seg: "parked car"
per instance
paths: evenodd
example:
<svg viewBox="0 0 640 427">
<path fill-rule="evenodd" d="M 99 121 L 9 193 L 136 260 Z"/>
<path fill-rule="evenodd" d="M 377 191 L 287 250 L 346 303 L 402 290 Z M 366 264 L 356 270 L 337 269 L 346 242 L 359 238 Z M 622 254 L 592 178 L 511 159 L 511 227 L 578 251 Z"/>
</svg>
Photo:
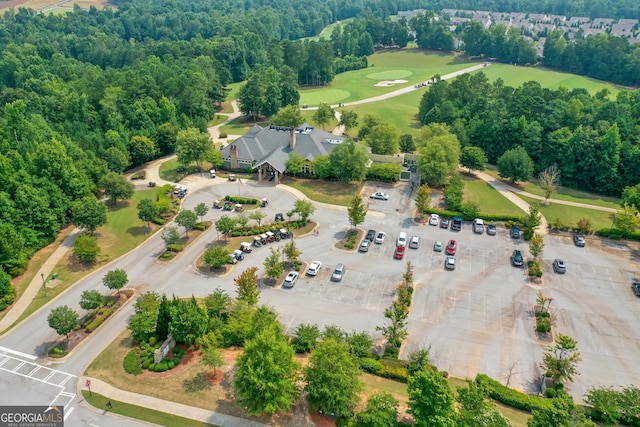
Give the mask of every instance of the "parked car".
<svg viewBox="0 0 640 427">
<path fill-rule="evenodd" d="M 564 274 L 566 271 L 566 265 L 563 259 L 555 259 L 553 262 L 553 268 L 556 273 L 560 274 Z"/>
<path fill-rule="evenodd" d="M 420 237 L 418 236 L 412 236 L 409 245 L 409 247 L 414 249 L 418 249 L 420 245 Z"/>
<path fill-rule="evenodd" d="M 417 170 L 417 168 L 415 164 L 410 164 L 408 168 L 409 172 L 414 172 L 414 174 Z"/>
<path fill-rule="evenodd" d="M 339 264 L 338 264 L 334 270 L 333 274 L 332 272 L 331 280 L 337 282 L 341 281 L 344 275 L 345 269 L 345 265 L 341 263 Z"/>
<path fill-rule="evenodd" d="M 483 219 L 477 218 L 475 218 L 473 224 L 473 229 L 474 233 L 478 234 L 482 234 L 484 231 L 484 223 Z"/>
<path fill-rule="evenodd" d="M 457 216 L 453 218 L 453 221 L 451 225 L 451 231 L 461 231 L 462 225 L 462 217 L 458 216 Z"/>
<path fill-rule="evenodd" d="M 300 274 L 296 271 L 290 271 L 287 275 L 284 281 L 283 286 L 283 287 L 290 288 L 294 286 Z"/>
<path fill-rule="evenodd" d="M 368 230 L 366 235 L 365 240 L 369 240 L 369 241 L 373 242 L 374 239 L 376 235 L 376 231 L 374 230 Z"/>
<path fill-rule="evenodd" d="M 430 217 L 429 224 L 433 226 L 437 226 L 439 222 L 439 215 L 437 214 L 431 214 Z"/>
<path fill-rule="evenodd" d="M 403 259 L 405 251 L 405 246 L 397 246 L 397 247 L 394 254 L 394 258 L 397 259 Z"/>
<path fill-rule="evenodd" d="M 456 259 L 454 256 L 447 256 L 445 260 L 445 268 L 450 270 L 454 270 L 455 269 Z"/>
<path fill-rule="evenodd" d="M 488 224 L 487 227 L 487 234 L 490 235 L 496 235 L 497 231 L 497 229 L 496 225 L 492 224 Z"/>
<path fill-rule="evenodd" d="M 374 193 L 370 196 L 372 199 L 383 200 L 389 200 L 389 195 L 385 193 L 381 192 L 377 192 L 375 193 Z"/>
<path fill-rule="evenodd" d="M 378 232 L 374 242 L 377 244 L 382 244 L 384 241 L 386 237 L 386 233 L 381 231 L 382 232 Z"/>
<path fill-rule="evenodd" d="M 407 238 L 407 236 L 405 232 L 400 232 L 398 237 L 397 240 L 396 246 L 398 247 L 402 246 L 402 247 L 406 246 Z"/>
<path fill-rule="evenodd" d="M 520 237 L 520 229 L 517 227 L 512 227 L 510 231 L 510 234 L 511 238 L 515 239 L 519 239 Z"/>
<path fill-rule="evenodd" d="M 522 254 L 520 250 L 514 250 L 511 256 L 511 262 L 513 266 L 518 267 L 522 267 L 524 264 L 524 260 Z"/>
<path fill-rule="evenodd" d="M 444 229 L 448 229 L 450 224 L 450 220 L 447 218 L 441 218 L 440 224 L 440 228 Z"/>
<path fill-rule="evenodd" d="M 284 221 L 284 215 L 281 213 L 276 213 L 275 216 L 275 220 L 276 222 L 280 222 Z"/>
<path fill-rule="evenodd" d="M 364 239 L 361 243 L 359 248 L 359 252 L 368 252 L 371 241 L 369 240 Z"/>
<path fill-rule="evenodd" d="M 584 238 L 581 234 L 574 234 L 573 239 L 576 246 L 580 247 L 584 247 L 586 244 L 586 242 Z"/>
<path fill-rule="evenodd" d="M 307 270 L 306 274 L 310 276 L 316 276 L 317 274 L 320 270 L 323 264 L 319 261 L 315 260 L 309 266 Z"/>
<path fill-rule="evenodd" d="M 446 253 L 449 255 L 455 255 L 457 247 L 457 244 L 455 240 L 450 240 L 446 248 Z"/>
<path fill-rule="evenodd" d="M 436 241 L 434 244 L 434 251 L 437 252 L 442 252 L 443 248 L 443 242 L 440 241 Z"/>
<path fill-rule="evenodd" d="M 640 282 L 634 280 L 631 286 L 634 293 L 637 297 L 640 297 Z"/>
</svg>

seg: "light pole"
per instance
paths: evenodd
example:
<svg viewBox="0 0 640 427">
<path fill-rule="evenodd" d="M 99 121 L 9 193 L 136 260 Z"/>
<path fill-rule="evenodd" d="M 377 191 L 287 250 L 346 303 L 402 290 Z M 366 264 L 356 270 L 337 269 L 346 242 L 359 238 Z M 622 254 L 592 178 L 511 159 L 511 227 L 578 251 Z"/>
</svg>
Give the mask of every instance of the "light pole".
<svg viewBox="0 0 640 427">
<path fill-rule="evenodd" d="M 41 273 L 41 277 L 43 282 L 43 285 L 42 285 L 44 293 L 44 297 L 46 298 L 46 283 L 44 273 Z"/>
</svg>

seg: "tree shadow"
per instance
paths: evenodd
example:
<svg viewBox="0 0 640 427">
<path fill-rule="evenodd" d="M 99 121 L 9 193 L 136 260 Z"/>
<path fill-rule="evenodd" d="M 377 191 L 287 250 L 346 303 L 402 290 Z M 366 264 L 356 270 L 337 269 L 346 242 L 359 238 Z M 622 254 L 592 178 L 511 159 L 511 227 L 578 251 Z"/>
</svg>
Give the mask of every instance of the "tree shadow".
<svg viewBox="0 0 640 427">
<path fill-rule="evenodd" d="M 186 392 L 189 393 L 211 389 L 212 385 L 206 372 L 203 371 L 196 374 L 192 377 L 184 380 L 182 384 L 183 387 Z"/>
<path fill-rule="evenodd" d="M 127 232 L 130 236 L 135 237 L 148 234 L 149 230 L 150 229 L 145 226 L 135 226 L 127 228 Z"/>
</svg>

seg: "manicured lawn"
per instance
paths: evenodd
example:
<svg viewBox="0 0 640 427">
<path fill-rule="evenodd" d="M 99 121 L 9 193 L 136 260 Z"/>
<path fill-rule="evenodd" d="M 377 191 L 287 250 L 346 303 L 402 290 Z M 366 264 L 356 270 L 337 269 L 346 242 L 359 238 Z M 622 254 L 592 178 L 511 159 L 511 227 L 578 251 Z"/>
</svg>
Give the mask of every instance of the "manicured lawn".
<svg viewBox="0 0 640 427">
<path fill-rule="evenodd" d="M 481 212 L 489 214 L 503 214 L 521 216 L 527 214 L 520 209 L 487 183 L 479 179 L 462 174 L 465 187 L 464 194 L 464 200 L 478 203 Z"/>
<path fill-rule="evenodd" d="M 243 135 L 255 124 L 250 117 L 241 116 L 235 119 L 231 122 L 224 126 L 220 127 L 220 133 L 226 133 L 229 135 Z M 258 122 L 257 124 L 263 127 L 268 126 L 269 122 L 265 121 L 263 122 Z"/>
<path fill-rule="evenodd" d="M 247 82 L 245 81 L 241 81 L 243 82 L 239 82 L 231 83 L 226 86 L 229 91 L 228 90 L 226 101 L 230 101 L 234 100 L 238 98 L 238 93 L 241 87 L 242 86 Z M 228 111 L 223 111 L 226 112 L 232 112 L 232 108 Z"/>
<path fill-rule="evenodd" d="M 555 71 L 541 67 L 531 67 L 517 66 L 495 63 L 490 66 L 477 71 L 485 73 L 490 81 L 494 81 L 498 78 L 501 78 L 506 86 L 517 87 L 528 81 L 538 81 L 542 87 L 556 90 L 562 86 L 570 90 L 578 88 L 584 88 L 592 94 L 606 88 L 610 91 L 609 98 L 614 99 L 620 90 L 616 85 L 606 82 L 572 74 Z"/>
<path fill-rule="evenodd" d="M 347 185 L 337 181 L 333 181 L 306 179 L 292 179 L 288 178 L 283 181 L 283 184 L 290 186 L 302 192 L 310 199 L 317 202 L 326 203 L 343 206 L 348 206 L 355 195 L 359 193 L 362 188 L 363 183 L 354 183 Z"/>
<path fill-rule="evenodd" d="M 356 18 L 349 18 L 344 20 L 333 23 L 328 25 L 322 30 L 318 36 L 314 36 L 302 38 L 301 40 L 306 40 L 317 41 L 321 38 L 330 39 L 331 35 L 335 29 L 339 25 L 344 25 L 354 20 Z"/>
<path fill-rule="evenodd" d="M 333 104 L 341 102 L 348 102 L 388 93 L 407 86 L 430 79 L 435 74 L 444 75 L 476 64 L 453 54 L 428 51 L 420 49 L 397 49 L 378 52 L 368 57 L 369 68 L 347 72 L 336 75 L 332 83 L 326 87 L 305 89 L 300 90 L 301 98 L 300 103 L 315 106 L 322 102 Z M 408 80 L 393 86 L 375 86 L 380 80 L 401 80 Z"/>
<path fill-rule="evenodd" d="M 176 158 L 164 162 L 161 164 L 159 170 L 159 174 L 162 179 L 166 181 L 177 182 L 180 180 L 181 174 L 178 174 L 177 169 L 181 165 Z"/>
<path fill-rule="evenodd" d="M 21 321 L 91 272 L 137 247 L 153 234 L 158 226 L 153 225 L 151 230 L 147 229 L 137 216 L 137 202 L 144 198 L 151 198 L 155 201 L 159 188 L 135 192 L 131 200 L 118 202 L 117 206 L 109 206 L 109 211 L 107 215 L 107 224 L 97 229 L 94 234 L 97 238 L 101 251 L 98 262 L 88 265 L 76 261 L 71 249 L 54 268 L 53 272 L 59 274 L 59 284 L 48 290 L 46 298 L 42 292 L 32 302 L 17 321 Z"/>
<path fill-rule="evenodd" d="M 613 218 L 613 213 L 590 209 L 576 207 L 554 203 L 548 205 L 541 206 L 540 210 L 550 224 L 554 222 L 556 218 L 560 218 L 562 224 L 573 227 L 577 225 L 578 220 L 585 218 L 589 219 L 591 223 L 591 230 L 595 231 L 599 229 L 611 227 Z M 521 195 L 517 195 L 528 203 L 539 202 L 539 200 L 534 199 Z"/>
<path fill-rule="evenodd" d="M 606 196 L 594 193 L 590 193 L 566 187 L 560 187 L 557 192 L 553 193 L 551 197 L 553 199 L 568 201 L 616 209 L 620 207 L 620 199 L 614 197 Z M 524 191 L 544 197 L 544 192 L 541 187 L 537 184 L 537 179 L 531 181 L 518 183 L 519 187 Z M 488 165 L 485 172 L 499 179 L 500 178 L 494 165 Z"/>
<path fill-rule="evenodd" d="M 199 427 L 214 426 L 211 424 L 193 420 L 177 416 L 164 412 L 157 411 L 147 408 L 134 405 L 127 403 L 109 399 L 101 395 L 94 392 L 90 395 L 88 390 L 82 390 L 83 397 L 91 405 L 102 410 L 107 410 L 112 413 L 118 414 L 132 418 L 146 421 L 152 423 L 169 427 Z M 107 401 L 111 403 L 112 407 L 108 410 L 106 405 Z"/>
</svg>

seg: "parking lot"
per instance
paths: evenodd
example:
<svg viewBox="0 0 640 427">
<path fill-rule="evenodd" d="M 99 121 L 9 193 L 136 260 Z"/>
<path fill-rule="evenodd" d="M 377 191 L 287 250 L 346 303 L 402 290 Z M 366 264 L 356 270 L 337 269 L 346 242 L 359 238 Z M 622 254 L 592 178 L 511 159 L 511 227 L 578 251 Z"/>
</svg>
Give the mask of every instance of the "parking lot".
<svg viewBox="0 0 640 427">
<path fill-rule="evenodd" d="M 263 289 L 260 302 L 275 307 L 289 332 L 299 323 L 334 324 L 346 330 L 365 330 L 379 338 L 375 327 L 386 323 L 383 314 L 395 297 L 395 291 L 409 260 L 414 266 L 415 288 L 408 326 L 409 336 L 403 347 L 402 357 L 417 349 L 431 347 L 432 360 L 439 368 L 459 377 L 472 377 L 482 371 L 503 383 L 510 370 L 512 386 L 535 392 L 541 372 L 539 367 L 545 343 L 538 341 L 531 312 L 538 290 L 553 299 L 550 310 L 557 316 L 556 332 L 576 338 L 583 360 L 578 367 L 581 373 L 568 388 L 577 399 L 592 385 L 623 385 L 640 382 L 636 361 L 640 359 L 639 332 L 635 325 L 640 324 L 640 300 L 631 293 L 630 279 L 637 270 L 637 260 L 628 246 L 617 244 L 599 245 L 597 238 L 588 237 L 586 248 L 576 248 L 570 235 L 549 235 L 545 237 L 543 280 L 541 284 L 530 284 L 524 269 L 511 266 L 509 257 L 514 249 L 520 249 L 525 257 L 530 257 L 527 242 L 511 239 L 507 229 L 499 226 L 496 236 L 474 234 L 467 222 L 459 232 L 416 223 L 412 217 L 413 193 L 407 183 L 366 188 L 363 197 L 378 190 L 389 194 L 390 200 L 368 200 L 369 214 L 360 228 L 387 232 L 384 244 L 373 244 L 366 253 L 342 251 L 333 247 L 349 227 L 346 211 L 318 206 L 312 218 L 320 224 L 320 235 L 296 239 L 304 261 L 321 260 L 324 266 L 316 277 L 302 275 L 292 289 L 275 288 Z M 294 199 L 271 188 L 260 189 L 258 195 L 269 196 L 270 206 L 263 210 L 269 214 L 290 209 Z M 422 237 L 419 249 L 407 249 L 403 260 L 394 260 L 395 241 L 400 231 Z M 445 247 L 449 239 L 457 240 L 455 271 L 444 269 L 445 252 L 433 252 L 434 241 L 441 241 Z M 269 247 L 255 249 L 230 275 L 235 275 L 248 266 L 255 265 L 261 269 Z M 338 262 L 347 265 L 344 279 L 338 283 L 330 281 L 331 272 Z M 552 263 L 555 258 L 562 258 L 568 266 L 564 275 L 554 273 Z M 241 187 L 242 195 L 249 194 L 249 188 Z M 208 215 L 221 215 L 219 210 Z"/>
</svg>

